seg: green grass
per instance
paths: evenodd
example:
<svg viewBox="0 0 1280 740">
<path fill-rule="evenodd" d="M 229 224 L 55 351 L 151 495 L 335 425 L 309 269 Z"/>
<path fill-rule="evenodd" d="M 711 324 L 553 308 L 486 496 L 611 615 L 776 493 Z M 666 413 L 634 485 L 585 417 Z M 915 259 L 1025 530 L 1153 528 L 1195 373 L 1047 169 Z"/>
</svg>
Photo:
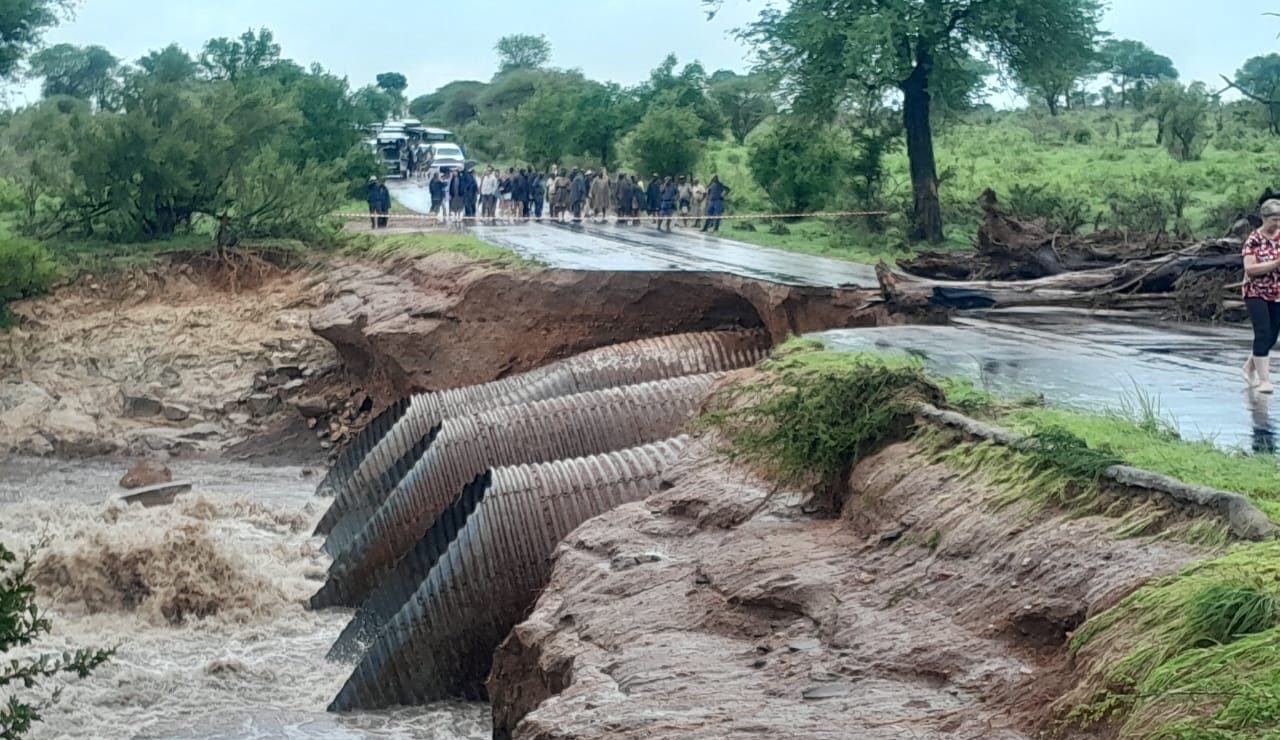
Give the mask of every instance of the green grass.
<svg viewBox="0 0 1280 740">
<path fill-rule="evenodd" d="M 345 235 L 341 251 L 348 255 L 382 258 L 425 255 L 442 252 L 452 252 L 480 261 L 503 267 L 516 268 L 527 268 L 540 267 L 540 263 L 520 257 L 509 250 L 492 245 L 466 233 L 450 232 L 378 235 L 363 233 Z"/>
<path fill-rule="evenodd" d="M 343 203 L 336 211 L 343 213 L 355 213 L 363 215 L 368 213 L 368 203 L 366 200 L 353 198 Z M 409 209 L 393 197 L 391 206 L 390 213 L 404 215 L 417 213 Z"/>
<path fill-rule="evenodd" d="M 1280 581 L 1280 541 L 1235 546 L 1227 555 L 1193 564 L 1175 575 L 1155 580 L 1086 623 L 1071 640 L 1071 648 L 1084 672 L 1084 681 L 1059 703 L 1070 724 L 1086 726 L 1104 721 L 1119 726 L 1121 736 L 1163 738 L 1271 738 L 1280 719 Z"/>
</svg>

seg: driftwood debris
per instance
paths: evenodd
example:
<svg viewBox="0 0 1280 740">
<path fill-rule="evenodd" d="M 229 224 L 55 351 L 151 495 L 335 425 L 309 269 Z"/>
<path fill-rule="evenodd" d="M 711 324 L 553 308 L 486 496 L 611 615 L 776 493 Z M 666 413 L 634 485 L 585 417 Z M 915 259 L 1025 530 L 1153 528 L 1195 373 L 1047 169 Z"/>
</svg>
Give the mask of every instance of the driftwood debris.
<svg viewBox="0 0 1280 740">
<path fill-rule="evenodd" d="M 1102 233 L 1082 237 L 1048 232 L 1042 221 L 1018 221 L 1001 209 L 994 193 L 987 191 L 981 201 L 985 216 L 974 251 L 963 253 L 930 252 L 900 263 L 897 269 L 882 263 L 877 269 L 882 295 L 891 306 L 909 310 L 925 308 L 973 309 L 1033 306 L 1056 306 L 1159 310 L 1203 318 L 1218 318 L 1230 307 L 1230 288 L 1241 279 L 1241 239 L 1230 237 L 1193 243 L 1171 243 L 1163 240 L 1131 241 L 1122 235 Z"/>
</svg>

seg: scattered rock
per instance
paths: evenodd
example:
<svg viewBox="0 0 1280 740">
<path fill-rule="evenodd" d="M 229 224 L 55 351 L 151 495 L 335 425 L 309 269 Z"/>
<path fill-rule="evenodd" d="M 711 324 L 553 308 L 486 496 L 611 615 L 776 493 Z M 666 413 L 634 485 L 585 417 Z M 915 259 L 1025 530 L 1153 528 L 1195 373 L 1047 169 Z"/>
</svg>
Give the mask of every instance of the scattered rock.
<svg viewBox="0 0 1280 740">
<path fill-rule="evenodd" d="M 139 461 L 120 479 L 119 484 L 122 488 L 133 489 L 172 481 L 172 473 L 168 467 L 148 461 Z"/>
<path fill-rule="evenodd" d="M 180 373 L 174 369 L 167 367 L 161 371 L 159 379 L 166 387 L 175 388 L 181 385 L 182 381 L 182 377 Z"/>
<path fill-rule="evenodd" d="M 161 414 L 164 407 L 161 402 L 153 398 L 138 396 L 125 396 L 123 416 L 127 418 L 134 418 L 153 417 Z"/>
<path fill-rule="evenodd" d="M 20 453 L 42 457 L 50 455 L 54 453 L 54 447 L 51 441 L 42 434 L 37 433 L 32 435 L 17 446 Z"/>
<path fill-rule="evenodd" d="M 278 397 L 274 395 L 265 393 L 257 393 L 250 396 L 246 401 L 246 407 L 253 416 L 258 417 L 263 417 L 268 415 L 279 409 L 280 405 Z"/>
<path fill-rule="evenodd" d="M 191 413 L 189 408 L 181 405 L 173 404 L 165 404 L 163 411 L 164 418 L 170 421 L 177 422 L 183 421 L 189 418 Z"/>
</svg>

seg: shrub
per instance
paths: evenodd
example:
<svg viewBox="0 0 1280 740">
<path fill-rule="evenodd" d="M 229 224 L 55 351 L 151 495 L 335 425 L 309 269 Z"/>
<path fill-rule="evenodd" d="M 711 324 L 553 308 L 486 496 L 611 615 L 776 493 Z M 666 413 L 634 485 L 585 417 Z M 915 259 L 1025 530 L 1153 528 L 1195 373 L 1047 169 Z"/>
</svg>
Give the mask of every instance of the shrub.
<svg viewBox="0 0 1280 740">
<path fill-rule="evenodd" d="M 1007 198 L 1008 207 L 1014 216 L 1021 219 L 1043 218 L 1051 230 L 1066 233 L 1074 233 L 1088 222 L 1090 214 L 1089 202 L 1087 198 L 1057 186 L 1047 185 L 1026 185 L 1016 184 L 1010 186 Z"/>
<path fill-rule="evenodd" d="M 19 238 L 0 239 L 0 319 L 5 316 L 7 303 L 45 293 L 60 274 L 58 265 L 51 253 L 40 244 Z"/>
</svg>

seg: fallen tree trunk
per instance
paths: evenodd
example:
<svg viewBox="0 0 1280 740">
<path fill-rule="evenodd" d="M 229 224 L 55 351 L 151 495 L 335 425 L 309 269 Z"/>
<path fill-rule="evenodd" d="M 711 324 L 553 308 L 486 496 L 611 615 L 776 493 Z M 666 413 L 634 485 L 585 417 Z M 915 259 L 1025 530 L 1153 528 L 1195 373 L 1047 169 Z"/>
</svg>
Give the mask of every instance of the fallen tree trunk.
<svg viewBox="0 0 1280 740">
<path fill-rule="evenodd" d="M 921 277 L 894 269 L 883 263 L 877 266 L 877 275 L 883 296 L 890 305 L 905 309 L 917 309 L 931 306 L 958 309 L 997 308 L 1023 306 L 1127 307 L 1131 308 L 1173 306 L 1177 300 L 1175 290 L 1178 280 L 1188 275 L 1221 272 L 1225 277 L 1240 272 L 1239 254 L 1214 253 L 1210 254 L 1173 254 L 1096 269 L 1067 272 L 1031 280 L 1011 281 L 973 281 L 939 280 Z"/>
</svg>

